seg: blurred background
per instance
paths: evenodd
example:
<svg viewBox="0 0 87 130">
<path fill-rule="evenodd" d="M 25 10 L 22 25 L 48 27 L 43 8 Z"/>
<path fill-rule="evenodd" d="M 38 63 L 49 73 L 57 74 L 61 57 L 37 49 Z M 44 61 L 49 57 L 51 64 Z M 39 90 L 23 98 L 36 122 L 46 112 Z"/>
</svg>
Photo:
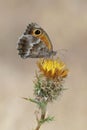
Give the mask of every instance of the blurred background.
<svg viewBox="0 0 87 130">
<path fill-rule="evenodd" d="M 69 89 L 63 92 L 62 96 L 57 101 L 52 104 L 48 105 L 48 114 L 55 116 L 55 121 L 48 124 L 43 125 L 41 129 L 42 130 L 46 129 L 47 130 L 83 130 L 87 129 L 87 59 L 86 61 L 87 55 L 87 0 L 28 0 L 0 0 L 0 59 L 0 130 L 32 130 L 36 125 L 34 113 L 36 109 L 35 105 L 26 101 L 21 99 L 21 97 L 33 97 L 33 82 L 35 75 L 35 71 L 37 68 L 36 63 L 36 59 L 28 59 L 24 60 L 19 57 L 16 50 L 17 44 L 18 39 L 24 31 L 27 25 L 31 22 L 36 22 L 44 28 L 49 35 L 53 44 L 55 50 L 60 50 L 65 49 L 68 51 L 64 54 L 63 59 L 70 70 L 69 75 L 65 81 L 65 87 Z"/>
</svg>

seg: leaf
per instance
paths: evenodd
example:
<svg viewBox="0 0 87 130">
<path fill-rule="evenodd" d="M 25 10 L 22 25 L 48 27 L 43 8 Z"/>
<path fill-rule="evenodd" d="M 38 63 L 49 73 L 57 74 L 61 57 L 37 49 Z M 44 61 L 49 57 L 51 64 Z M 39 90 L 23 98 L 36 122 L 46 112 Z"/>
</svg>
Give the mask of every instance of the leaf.
<svg viewBox="0 0 87 130">
<path fill-rule="evenodd" d="M 45 123 L 45 122 L 49 122 L 54 120 L 54 117 L 52 117 L 48 116 L 48 117 L 39 121 L 39 122 L 41 125 Z"/>
<path fill-rule="evenodd" d="M 23 99 L 34 103 L 38 105 L 40 109 L 41 107 L 41 109 L 46 108 L 44 107 L 48 104 L 45 102 L 41 102 L 34 99 L 22 97 Z"/>
<path fill-rule="evenodd" d="M 22 97 L 22 99 L 29 101 L 29 98 Z"/>
</svg>

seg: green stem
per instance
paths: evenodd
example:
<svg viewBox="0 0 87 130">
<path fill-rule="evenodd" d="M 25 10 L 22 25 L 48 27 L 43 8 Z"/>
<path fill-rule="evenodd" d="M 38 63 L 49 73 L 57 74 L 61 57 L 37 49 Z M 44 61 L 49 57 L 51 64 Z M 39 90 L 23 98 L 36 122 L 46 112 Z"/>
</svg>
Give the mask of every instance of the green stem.
<svg viewBox="0 0 87 130">
<path fill-rule="evenodd" d="M 37 120 L 37 128 L 36 126 L 35 130 L 39 130 L 42 124 L 41 125 L 40 121 L 45 119 L 46 113 L 46 106 L 43 108 L 41 108 L 41 114 L 40 119 Z"/>
<path fill-rule="evenodd" d="M 38 124 L 35 130 L 39 130 L 41 125 Z"/>
</svg>

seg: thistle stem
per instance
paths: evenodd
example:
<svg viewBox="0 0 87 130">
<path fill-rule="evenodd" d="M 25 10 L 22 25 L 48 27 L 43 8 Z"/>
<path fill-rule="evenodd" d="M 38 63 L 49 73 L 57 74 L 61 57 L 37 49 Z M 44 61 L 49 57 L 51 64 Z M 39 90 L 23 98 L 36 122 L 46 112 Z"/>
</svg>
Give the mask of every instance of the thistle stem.
<svg viewBox="0 0 87 130">
<path fill-rule="evenodd" d="M 35 130 L 39 130 L 41 125 L 38 124 Z"/>
<path fill-rule="evenodd" d="M 40 121 L 44 120 L 46 115 L 46 106 L 43 108 L 41 108 L 41 113 L 39 121 L 38 119 L 37 121 L 37 125 L 35 129 L 35 130 L 39 130 L 42 124 Z M 37 119 L 37 117 L 35 118 Z"/>
</svg>

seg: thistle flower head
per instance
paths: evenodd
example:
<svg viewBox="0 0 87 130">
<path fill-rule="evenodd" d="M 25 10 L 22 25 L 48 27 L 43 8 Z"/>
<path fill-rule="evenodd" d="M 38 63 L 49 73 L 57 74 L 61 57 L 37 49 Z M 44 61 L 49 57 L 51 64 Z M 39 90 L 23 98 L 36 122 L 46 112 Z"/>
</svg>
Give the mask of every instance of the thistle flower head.
<svg viewBox="0 0 87 130">
<path fill-rule="evenodd" d="M 34 92 L 36 99 L 37 100 L 41 102 L 47 102 L 45 103 L 51 102 L 55 99 L 61 94 L 62 90 L 64 90 L 63 85 L 63 80 L 68 74 L 68 69 L 66 67 L 65 63 L 63 62 L 59 59 L 39 59 L 39 61 L 37 63 L 38 67 L 40 71 L 40 72 L 37 73 L 35 83 L 35 89 L 34 89 L 35 91 Z"/>
<path fill-rule="evenodd" d="M 40 70 L 43 74 L 45 76 L 49 78 L 56 79 L 61 78 L 65 78 L 66 77 L 68 73 L 68 69 L 66 69 L 66 67 L 65 63 L 60 60 L 61 59 L 55 59 L 57 60 L 53 59 L 40 59 L 37 63 Z"/>
</svg>

